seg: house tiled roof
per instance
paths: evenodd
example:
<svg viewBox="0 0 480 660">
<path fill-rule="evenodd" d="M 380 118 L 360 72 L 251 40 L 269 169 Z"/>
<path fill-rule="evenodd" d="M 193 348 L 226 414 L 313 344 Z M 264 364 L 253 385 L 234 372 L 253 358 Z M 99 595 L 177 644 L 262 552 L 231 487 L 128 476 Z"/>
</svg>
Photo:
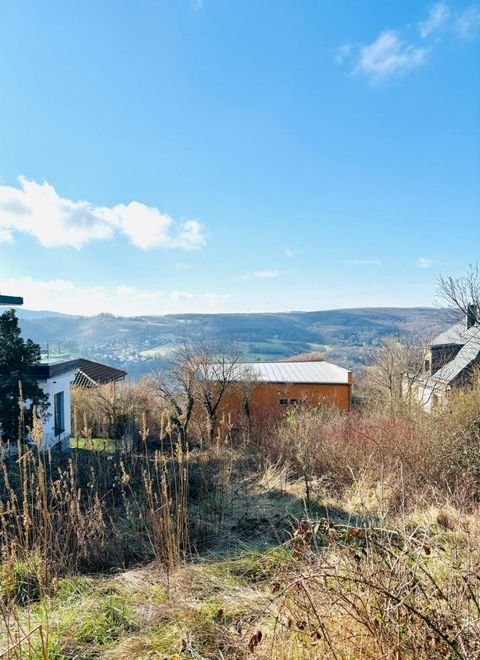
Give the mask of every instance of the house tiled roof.
<svg viewBox="0 0 480 660">
<path fill-rule="evenodd" d="M 82 387 L 91 387 L 117 381 L 122 379 L 128 374 L 125 371 L 96 362 L 81 358 L 79 361 L 79 367 L 75 378 L 74 385 Z"/>
<path fill-rule="evenodd" d="M 464 344 L 454 359 L 445 365 L 432 376 L 433 380 L 445 383 L 452 383 L 461 373 L 465 369 L 473 362 L 479 358 L 480 352 L 480 326 L 476 325 L 466 330 L 463 334 L 465 340 Z"/>
</svg>

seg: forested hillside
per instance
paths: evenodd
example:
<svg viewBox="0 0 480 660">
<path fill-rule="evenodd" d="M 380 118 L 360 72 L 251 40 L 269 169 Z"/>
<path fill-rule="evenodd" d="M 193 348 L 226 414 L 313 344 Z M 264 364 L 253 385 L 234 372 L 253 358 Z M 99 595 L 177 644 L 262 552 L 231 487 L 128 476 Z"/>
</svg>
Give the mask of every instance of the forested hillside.
<svg viewBox="0 0 480 660">
<path fill-rule="evenodd" d="M 220 340 L 226 343 L 236 343 L 246 359 L 279 359 L 299 353 L 314 351 L 325 353 L 326 358 L 349 368 L 362 363 L 364 350 L 377 344 L 383 336 L 407 332 L 426 337 L 446 327 L 451 320 L 445 310 L 433 308 L 360 308 L 309 312 L 295 312 L 272 314 L 195 314 L 131 317 L 122 317 L 105 314 L 91 317 L 81 316 L 55 315 L 50 312 L 19 311 L 24 335 L 42 343 L 53 340 L 72 341 L 76 343 L 83 356 L 125 367 L 131 376 L 135 377 L 167 364 L 168 355 L 180 340 Z"/>
</svg>

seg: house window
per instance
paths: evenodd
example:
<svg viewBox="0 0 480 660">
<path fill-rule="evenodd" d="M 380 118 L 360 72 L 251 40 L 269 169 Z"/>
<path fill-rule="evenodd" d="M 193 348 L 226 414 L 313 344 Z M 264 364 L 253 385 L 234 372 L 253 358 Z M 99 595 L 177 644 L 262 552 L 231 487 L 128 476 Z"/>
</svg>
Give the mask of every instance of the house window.
<svg viewBox="0 0 480 660">
<path fill-rule="evenodd" d="M 55 436 L 61 435 L 65 430 L 64 400 L 64 391 L 54 394 L 54 430 Z"/>
<path fill-rule="evenodd" d="M 279 402 L 281 406 L 296 405 L 300 405 L 305 403 L 305 401 L 301 399 L 297 399 L 291 398 L 293 399 L 289 399 L 283 398 L 285 399 L 280 399 Z"/>
<path fill-rule="evenodd" d="M 426 359 L 425 361 L 424 368 L 425 372 L 429 372 L 430 370 L 430 360 Z"/>
</svg>

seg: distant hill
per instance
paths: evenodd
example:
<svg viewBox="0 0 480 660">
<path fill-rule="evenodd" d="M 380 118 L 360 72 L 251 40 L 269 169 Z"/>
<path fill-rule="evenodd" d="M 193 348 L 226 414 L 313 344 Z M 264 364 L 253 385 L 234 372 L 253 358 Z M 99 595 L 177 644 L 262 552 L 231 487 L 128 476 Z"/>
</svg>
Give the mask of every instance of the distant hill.
<svg viewBox="0 0 480 660">
<path fill-rule="evenodd" d="M 45 318 L 54 317 L 63 317 L 78 318 L 77 316 L 71 315 L 66 314 L 58 312 L 45 310 L 31 310 L 25 309 L 21 307 L 16 308 L 17 315 L 20 319 L 24 318 L 25 319 Z"/>
<path fill-rule="evenodd" d="M 166 365 L 169 355 L 179 340 L 203 340 L 216 339 L 228 343 L 235 342 L 249 360 L 264 359 L 280 359 L 296 354 L 314 351 L 324 353 L 326 359 L 350 368 L 361 363 L 364 350 L 378 343 L 384 336 L 406 332 L 427 336 L 448 326 L 450 319 L 447 310 L 432 308 L 359 308 L 308 312 L 241 314 L 181 314 L 157 316 L 122 317 L 105 314 L 91 317 L 66 315 L 49 312 L 33 312 L 22 309 L 18 311 L 24 336 L 30 337 L 40 343 L 55 340 L 75 342 L 83 356 L 123 367 L 134 377 Z"/>
</svg>

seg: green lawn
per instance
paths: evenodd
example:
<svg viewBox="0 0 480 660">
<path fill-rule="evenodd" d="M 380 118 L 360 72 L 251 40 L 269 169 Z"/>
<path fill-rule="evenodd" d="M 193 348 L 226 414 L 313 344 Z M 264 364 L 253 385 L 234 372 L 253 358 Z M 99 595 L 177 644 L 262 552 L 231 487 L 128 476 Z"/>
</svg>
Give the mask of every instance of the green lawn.
<svg viewBox="0 0 480 660">
<path fill-rule="evenodd" d="M 121 445 L 121 441 L 113 439 L 100 438 L 94 437 L 96 438 L 72 438 L 70 442 L 71 448 L 76 449 L 94 450 L 99 451 L 99 450 L 114 453 Z"/>
</svg>

